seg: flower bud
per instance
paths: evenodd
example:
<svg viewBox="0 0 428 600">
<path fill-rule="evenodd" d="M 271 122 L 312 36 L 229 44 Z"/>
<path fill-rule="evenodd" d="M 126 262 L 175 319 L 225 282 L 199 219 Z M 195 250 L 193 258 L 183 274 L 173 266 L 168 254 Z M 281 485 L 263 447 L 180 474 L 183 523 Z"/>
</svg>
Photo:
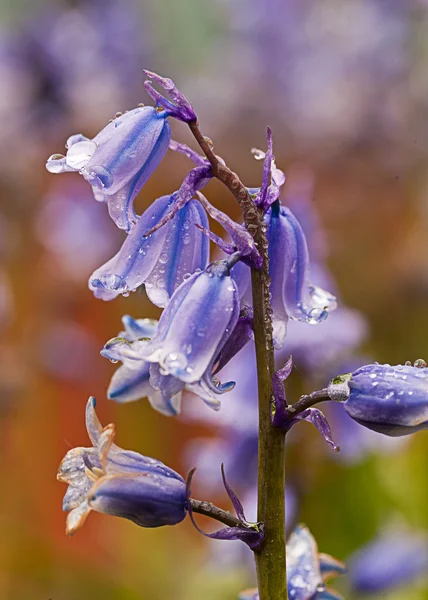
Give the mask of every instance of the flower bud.
<svg viewBox="0 0 428 600">
<path fill-rule="evenodd" d="M 391 436 L 401 436 L 413 433 L 419 430 L 428 428 L 428 368 L 408 365 L 400 365 L 394 366 L 375 363 L 360 368 L 352 373 L 340 375 L 332 380 L 329 385 L 329 394 L 332 399 L 344 402 L 344 408 L 351 418 L 368 428 L 383 434 Z"/>
</svg>

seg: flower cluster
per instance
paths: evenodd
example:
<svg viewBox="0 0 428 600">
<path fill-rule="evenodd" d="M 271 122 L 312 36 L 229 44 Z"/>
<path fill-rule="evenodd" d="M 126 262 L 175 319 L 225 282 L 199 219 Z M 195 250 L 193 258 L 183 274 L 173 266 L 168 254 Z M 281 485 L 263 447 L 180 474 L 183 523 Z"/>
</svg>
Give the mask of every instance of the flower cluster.
<svg viewBox="0 0 428 600">
<path fill-rule="evenodd" d="M 348 415 L 361 425 L 388 435 L 403 435 L 428 427 L 428 370 L 424 363 L 394 367 L 374 363 L 333 379 L 328 388 L 304 397 L 294 405 L 288 405 L 284 387 L 293 365 L 286 342 L 288 322 L 303 327 L 322 324 L 337 306 L 336 296 L 324 289 L 331 286 L 325 269 L 310 260 L 310 247 L 299 219 L 281 200 L 285 176 L 275 163 L 271 129 L 267 130 L 267 151 L 253 150 L 255 158 L 263 161 L 261 182 L 258 188 L 247 188 L 213 151 L 211 142 L 200 133 L 194 108 L 170 80 L 148 71 L 145 87 L 156 106 L 140 106 L 116 117 L 92 139 L 77 133 L 66 140 L 67 155 L 51 155 L 46 166 L 51 173 L 78 172 L 89 183 L 96 201 L 107 204 L 108 212 L 117 227 L 127 233 L 120 251 L 90 276 L 89 287 L 97 298 L 109 301 L 144 287 L 151 302 L 163 309 L 158 321 L 123 316 L 124 330 L 106 343 L 100 354 L 114 362 L 122 362 L 111 380 L 107 397 L 121 403 L 147 398 L 152 407 L 166 417 L 180 414 L 183 390 L 197 396 L 217 412 L 221 406 L 219 396 L 229 393 L 233 426 L 229 422 L 233 479 L 238 477 L 245 463 L 248 493 L 255 490 L 257 457 L 257 418 L 268 414 L 260 433 L 278 440 L 303 419 L 315 425 L 330 446 L 337 450 L 327 418 L 314 404 L 328 399 L 341 401 Z M 263 552 L 268 522 L 248 523 L 242 504 L 223 476 L 223 483 L 237 516 L 190 497 L 191 470 L 186 483 L 182 476 L 160 462 L 120 448 L 114 444 L 114 425 L 101 426 L 95 414 L 95 401 L 91 397 L 86 408 L 86 424 L 92 447 L 70 449 L 60 466 L 57 478 L 69 484 L 62 507 L 67 511 L 67 534 L 80 528 L 91 510 L 128 519 L 145 528 L 179 524 L 188 515 L 198 530 L 193 513 L 202 512 L 224 523 L 227 527 L 206 536 L 217 539 L 244 541 L 254 552 Z M 287 544 L 287 581 L 289 597 L 294 600 L 336 600 L 341 596 L 324 586 L 328 578 L 344 573 L 343 564 L 318 552 L 316 542 L 306 527 L 300 526 L 292 533 Z M 134 210 L 134 200 L 169 149 L 185 154 L 195 164 L 178 189 L 155 200 L 140 217 Z M 236 223 L 207 200 L 200 192 L 216 176 L 232 190 L 243 208 L 244 223 Z M 172 139 L 171 118 L 188 124 L 206 157 Z M 268 412 L 258 414 L 254 400 L 256 368 L 267 391 Z M 231 393 L 239 376 L 251 388 L 239 406 Z M 339 348 L 354 345 L 357 334 L 340 336 Z M 225 231 L 225 240 L 210 230 L 208 216 Z M 257 589 L 241 594 L 241 600 L 259 600 Z M 221 259 L 210 255 L 210 240 L 223 252 Z M 254 285 L 260 271 L 265 291 Z M 274 348 L 280 368 L 273 372 Z M 165 96 L 155 89 L 154 83 L 163 88 Z M 276 500 L 284 501 L 280 490 Z M 265 370 L 260 366 L 268 356 Z M 286 356 L 278 352 L 285 346 Z M 349 322 L 349 313 L 341 324 Z"/>
</svg>

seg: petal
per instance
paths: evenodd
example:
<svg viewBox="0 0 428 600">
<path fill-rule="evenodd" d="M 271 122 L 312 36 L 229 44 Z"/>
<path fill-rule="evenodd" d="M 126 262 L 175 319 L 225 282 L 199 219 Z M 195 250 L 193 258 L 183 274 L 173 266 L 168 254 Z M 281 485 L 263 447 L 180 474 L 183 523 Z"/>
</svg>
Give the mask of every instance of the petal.
<svg viewBox="0 0 428 600">
<path fill-rule="evenodd" d="M 103 430 L 99 438 L 97 448 L 99 457 L 101 464 L 102 470 L 105 471 L 107 463 L 107 458 L 114 441 L 115 433 L 115 426 L 112 424 L 108 424 Z"/>
<path fill-rule="evenodd" d="M 82 527 L 85 521 L 91 510 L 86 500 L 77 507 L 68 513 L 66 521 L 66 534 L 70 536 L 74 534 L 76 531 Z"/>
<path fill-rule="evenodd" d="M 288 591 L 293 593 L 293 599 L 298 600 L 306 600 L 314 595 L 318 588 L 323 584 L 319 567 L 317 547 L 315 540 L 309 531 L 306 526 L 297 526 L 287 542 L 287 575 Z"/>
<path fill-rule="evenodd" d="M 199 201 L 193 200 L 186 204 L 163 229 L 168 231 L 161 255 L 145 282 L 146 291 L 149 298 L 156 306 L 165 307 L 174 292 L 184 280 L 185 276 L 206 268 L 209 255 L 209 241 L 203 233 L 197 226 L 208 227 L 208 220 L 205 212 Z M 157 235 L 157 231 L 151 235 Z"/>
<path fill-rule="evenodd" d="M 200 380 L 207 369 L 213 362 L 230 335 L 239 317 L 238 295 L 236 285 L 230 276 L 225 261 L 211 264 L 204 272 L 195 274 L 186 281 L 177 289 L 163 313 L 159 322 L 157 333 L 142 351 L 146 359 L 152 362 L 159 362 L 161 369 L 167 374 L 171 374 L 187 383 L 194 383 Z"/>
<path fill-rule="evenodd" d="M 89 449 L 81 447 L 75 448 L 68 451 L 60 464 L 57 474 L 57 479 L 60 481 L 77 486 L 82 483 L 86 478 L 84 471 L 85 467 L 83 459 L 83 453 Z"/>
<path fill-rule="evenodd" d="M 65 172 L 73 172 L 76 170 L 73 168 L 68 166 L 66 162 L 66 156 L 59 154 L 52 154 L 48 159 L 46 163 L 46 169 L 51 173 L 57 174 Z"/>
<path fill-rule="evenodd" d="M 344 563 L 327 554 L 323 553 L 319 553 L 320 569 L 323 581 L 326 582 L 333 578 L 343 575 L 347 573 L 347 568 Z"/>
<path fill-rule="evenodd" d="M 94 485 L 90 493 L 88 502 L 91 508 L 99 512 L 128 519 L 143 527 L 157 527 L 167 525 L 174 525 L 182 521 L 186 515 L 186 495 L 184 482 L 172 478 L 168 478 L 151 473 L 146 473 L 142 475 L 120 475 L 103 477 Z"/>
<path fill-rule="evenodd" d="M 134 368 L 127 365 L 123 365 L 117 369 L 112 378 L 107 393 L 109 399 L 120 403 L 124 403 L 141 399 L 146 398 L 155 393 L 155 391 L 149 381 L 149 369 L 150 363 L 143 361 L 139 361 Z"/>
<path fill-rule="evenodd" d="M 109 195 L 115 194 L 134 178 L 145 166 L 154 163 L 152 171 L 163 157 L 168 147 L 171 134 L 170 126 L 164 115 L 160 114 L 152 107 L 137 108 L 116 119 L 92 141 L 98 146 L 82 173 L 94 186 L 102 189 Z M 93 167 L 102 167 L 109 176 L 109 181 L 104 181 L 102 177 L 97 180 L 97 174 Z"/>
<path fill-rule="evenodd" d="M 167 416 L 174 416 L 180 413 L 181 407 L 181 392 L 184 386 L 184 383 L 178 379 L 170 375 L 163 375 L 161 372 L 158 364 L 155 363 L 150 366 L 150 383 L 154 390 L 159 390 L 160 394 L 156 395 L 154 392 L 149 399 L 152 407 Z"/>
<path fill-rule="evenodd" d="M 97 149 L 97 144 L 90 140 L 86 139 L 86 140 L 75 142 L 71 144 L 67 152 L 66 158 L 66 162 L 67 166 L 74 170 L 80 171 L 82 169 L 87 165 L 94 153 Z"/>
<path fill-rule="evenodd" d="M 129 341 L 133 341 L 145 337 L 151 338 L 154 335 L 158 322 L 157 320 L 145 318 L 141 319 L 134 319 L 128 315 L 124 315 L 122 318 L 122 322 L 125 329 L 125 333 L 119 334 L 119 337 L 126 337 Z"/>
<path fill-rule="evenodd" d="M 95 411 L 96 401 L 95 397 L 89 397 L 86 407 L 86 428 L 90 439 L 94 447 L 97 447 L 103 428 L 99 421 Z"/>
<path fill-rule="evenodd" d="M 168 195 L 158 199 L 146 210 L 128 236 L 118 253 L 105 264 L 93 273 L 89 281 L 89 287 L 96 297 L 106 300 L 110 300 L 121 294 L 135 290 L 144 283 L 161 257 L 168 231 L 164 228 L 155 232 L 150 236 L 144 238 L 144 234 L 153 224 L 158 222 L 165 213 L 173 199 Z M 169 259 L 167 254 L 163 260 Z"/>
</svg>

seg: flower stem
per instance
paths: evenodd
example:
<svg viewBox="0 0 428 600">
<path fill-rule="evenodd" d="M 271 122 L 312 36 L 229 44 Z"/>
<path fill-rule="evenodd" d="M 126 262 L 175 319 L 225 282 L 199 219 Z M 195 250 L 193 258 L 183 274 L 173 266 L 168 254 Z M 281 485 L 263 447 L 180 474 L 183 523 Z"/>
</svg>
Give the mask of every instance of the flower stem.
<svg viewBox="0 0 428 600">
<path fill-rule="evenodd" d="M 241 207 L 246 227 L 253 237 L 258 248 L 263 257 L 263 266 L 261 270 L 251 269 L 254 316 L 254 328 L 257 364 L 259 408 L 258 500 L 258 521 L 263 522 L 265 526 L 265 538 L 262 548 L 255 554 L 260 600 L 287 600 L 285 532 L 285 471 L 284 467 L 285 455 L 285 437 L 282 431 L 272 426 L 272 412 L 273 399 L 272 380 L 274 372 L 274 356 L 272 332 L 272 321 L 269 289 L 270 285 L 268 248 L 262 211 L 256 207 L 250 194 L 237 175 L 226 166 L 214 153 L 210 144 L 201 132 L 197 121 L 188 122 L 188 126 L 211 165 L 213 174 L 218 179 L 232 192 Z"/>
<path fill-rule="evenodd" d="M 197 500 L 190 497 L 189 501 L 191 504 L 192 509 L 194 513 L 198 513 L 216 520 L 230 527 L 242 527 L 243 523 L 236 517 L 229 512 L 222 509 L 216 506 L 210 502 Z"/>
</svg>

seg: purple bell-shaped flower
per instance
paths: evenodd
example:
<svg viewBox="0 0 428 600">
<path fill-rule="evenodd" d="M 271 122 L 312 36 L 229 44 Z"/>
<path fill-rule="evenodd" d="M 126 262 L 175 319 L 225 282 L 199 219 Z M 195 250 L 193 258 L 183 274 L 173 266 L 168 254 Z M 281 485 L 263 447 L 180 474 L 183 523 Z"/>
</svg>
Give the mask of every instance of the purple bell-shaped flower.
<svg viewBox="0 0 428 600">
<path fill-rule="evenodd" d="M 166 305 L 175 290 L 183 281 L 186 275 L 206 268 L 209 256 L 209 240 L 198 227 L 208 228 L 208 220 L 204 209 L 197 200 L 193 200 L 184 205 L 166 225 L 145 237 L 145 233 L 167 213 L 174 202 L 174 194 L 158 198 L 145 212 L 127 237 L 118 253 L 106 263 L 95 271 L 90 278 L 89 285 L 95 296 L 104 300 L 110 300 L 121 294 L 128 294 L 144 284 L 149 298 L 155 305 L 162 307 Z"/>
<path fill-rule="evenodd" d="M 115 516 L 126 518 L 143 527 L 157 527 L 165 525 L 174 525 L 182 521 L 186 515 L 186 484 L 180 475 L 157 460 L 145 457 L 135 452 L 123 450 L 114 444 L 115 428 L 112 424 L 103 428 L 95 413 L 95 398 L 89 398 L 86 409 L 86 427 L 92 444 L 91 448 L 74 448 L 68 451 L 60 465 L 57 477 L 60 481 L 66 482 L 68 486 L 63 502 L 63 509 L 70 512 L 67 517 L 66 532 L 70 536 L 82 526 L 91 510 Z"/>
<path fill-rule="evenodd" d="M 391 436 L 401 436 L 413 433 L 419 430 L 428 428 L 428 369 L 424 361 L 418 359 L 413 367 L 411 364 L 392 366 L 387 364 L 383 365 L 376 363 L 361 367 L 352 373 L 337 376 L 330 383 L 328 389 L 330 397 L 335 400 L 344 402 L 344 407 L 349 416 L 362 425 L 380 433 Z"/>
<path fill-rule="evenodd" d="M 161 161 L 167 151 L 171 136 L 171 129 L 167 119 L 169 112 L 146 106 L 134 109 L 117 117 L 91 140 L 80 134 L 71 136 L 66 143 L 67 152 L 65 156 L 57 154 L 51 156 L 46 163 L 47 170 L 53 173 L 77 171 L 91 184 L 96 201 L 107 202 L 110 215 L 119 228 L 129 231 L 137 219 L 133 206 L 134 199 Z"/>
</svg>

